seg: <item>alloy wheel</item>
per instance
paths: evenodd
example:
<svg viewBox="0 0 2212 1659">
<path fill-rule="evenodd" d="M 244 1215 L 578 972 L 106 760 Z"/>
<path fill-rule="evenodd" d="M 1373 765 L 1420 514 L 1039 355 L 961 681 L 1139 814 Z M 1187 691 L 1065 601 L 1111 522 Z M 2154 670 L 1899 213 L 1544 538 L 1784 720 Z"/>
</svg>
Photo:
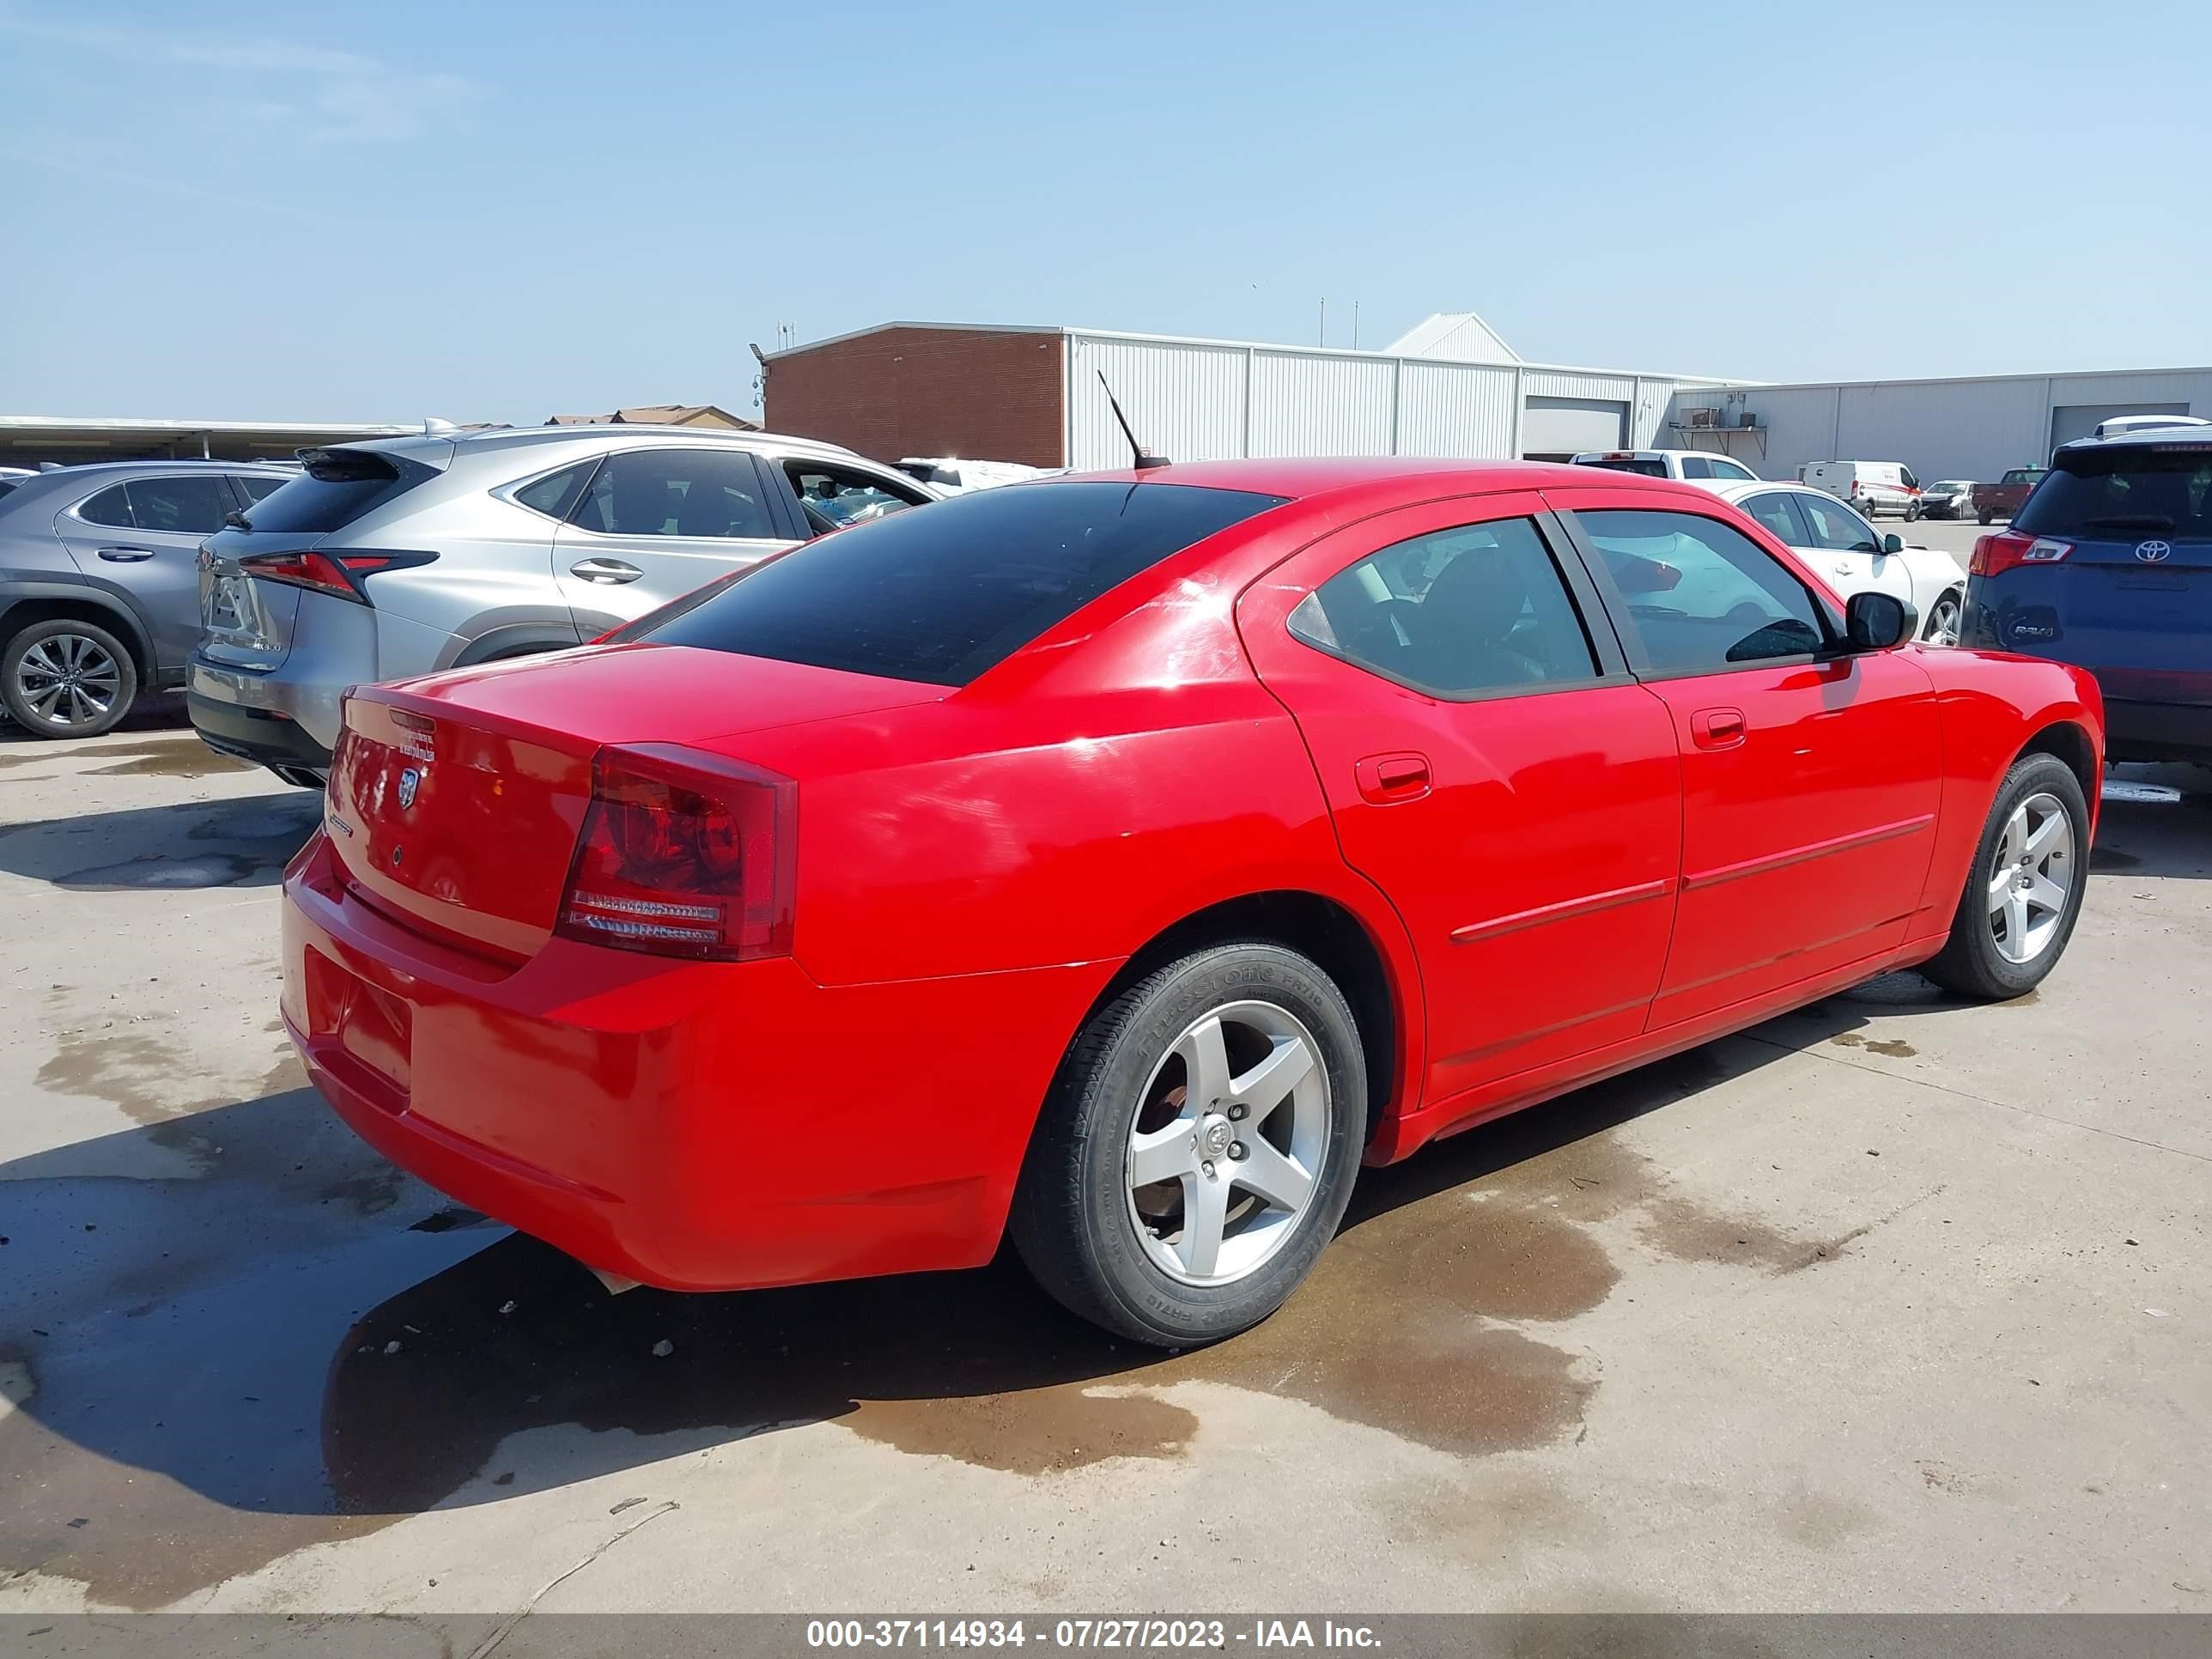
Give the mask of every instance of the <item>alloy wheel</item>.
<svg viewBox="0 0 2212 1659">
<path fill-rule="evenodd" d="M 1187 1285 L 1223 1285 L 1245 1278 L 1263 1265 L 1289 1240 L 1311 1202 L 1329 1141 L 1333 1103 L 1329 1080 L 1318 1043 L 1300 1020 L 1276 1004 L 1251 1000 L 1217 1007 L 1185 1029 L 1152 1071 L 1133 1121 L 1125 1158 L 1129 1217 L 1148 1258 L 1159 1269 Z"/>
<path fill-rule="evenodd" d="M 1987 886 L 1989 919 L 1999 953 L 2010 963 L 2023 964 L 2034 961 L 2048 947 L 2059 931 L 2078 874 L 2072 821 L 2062 802 L 2053 794 L 2040 792 L 2024 799 L 2012 812 L 1998 841 Z"/>
<path fill-rule="evenodd" d="M 45 721 L 61 728 L 96 725 L 108 714 L 121 688 L 121 669 L 110 651 L 98 641 L 80 634 L 61 633 L 40 640 L 23 653 L 15 666 L 16 690 L 23 703 Z"/>
<path fill-rule="evenodd" d="M 1961 606 L 1958 599 L 1949 594 L 1938 599 L 1933 609 L 1926 637 L 1929 642 L 1943 646 L 1954 646 L 1959 643 L 1961 622 Z"/>
</svg>

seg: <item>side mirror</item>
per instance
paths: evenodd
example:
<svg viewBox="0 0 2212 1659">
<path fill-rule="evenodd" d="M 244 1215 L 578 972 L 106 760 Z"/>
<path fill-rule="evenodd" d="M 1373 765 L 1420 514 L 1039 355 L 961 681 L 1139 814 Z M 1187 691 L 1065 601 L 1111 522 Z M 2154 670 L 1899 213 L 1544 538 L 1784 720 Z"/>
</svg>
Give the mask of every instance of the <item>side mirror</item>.
<svg viewBox="0 0 2212 1659">
<path fill-rule="evenodd" d="M 1917 620 L 1914 607 L 1894 596 L 1882 592 L 1865 591 L 1851 594 L 1845 605 L 1846 629 L 1850 649 L 1857 653 L 1884 651 L 1904 643 L 1913 636 Z"/>
<path fill-rule="evenodd" d="M 1904 550 L 1905 544 L 1901 536 L 1895 533 L 1888 533 L 1882 538 L 1882 551 L 1886 554 L 1898 554 Z"/>
</svg>

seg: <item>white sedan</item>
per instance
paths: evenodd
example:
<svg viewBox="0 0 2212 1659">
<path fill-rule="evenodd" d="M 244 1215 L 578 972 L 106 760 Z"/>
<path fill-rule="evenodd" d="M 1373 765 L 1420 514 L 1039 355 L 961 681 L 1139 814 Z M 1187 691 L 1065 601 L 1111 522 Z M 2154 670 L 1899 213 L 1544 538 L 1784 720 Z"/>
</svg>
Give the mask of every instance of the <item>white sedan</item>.
<svg viewBox="0 0 2212 1659">
<path fill-rule="evenodd" d="M 1791 483 L 1757 483 L 1708 485 L 1754 519 L 1794 550 L 1843 599 L 1864 589 L 1887 592 L 1912 605 L 1920 620 L 1920 639 L 1945 646 L 1957 643 L 1967 574 L 1953 556 L 1938 549 L 1905 545 L 1899 535 L 1878 533 L 1861 514 L 1826 491 Z"/>
</svg>

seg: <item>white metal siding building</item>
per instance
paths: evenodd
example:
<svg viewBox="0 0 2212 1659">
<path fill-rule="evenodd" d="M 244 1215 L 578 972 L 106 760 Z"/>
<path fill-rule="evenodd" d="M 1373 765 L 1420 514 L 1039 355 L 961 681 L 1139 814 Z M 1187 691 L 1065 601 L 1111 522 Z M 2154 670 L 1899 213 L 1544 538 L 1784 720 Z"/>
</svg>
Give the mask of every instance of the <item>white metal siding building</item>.
<svg viewBox="0 0 2212 1659">
<path fill-rule="evenodd" d="M 1663 443 L 1672 447 L 1722 449 L 1768 478 L 1791 478 L 1808 462 L 1838 459 L 1902 461 L 1924 483 L 1941 478 L 1995 479 L 2008 468 L 2046 463 L 2056 446 L 2090 434 L 2099 421 L 2124 413 L 2187 414 L 2212 418 L 2212 368 L 1917 380 L 1741 386 L 1715 394 L 1709 389 L 1683 388 L 1674 393 Z M 1704 410 L 1717 410 L 1717 425 L 1705 425 Z"/>
<path fill-rule="evenodd" d="M 1416 352 L 1375 352 L 1066 330 L 1066 462 L 1079 469 L 1119 465 L 1128 459 L 1128 445 L 1114 418 L 1100 378 L 1103 373 L 1146 446 L 1177 460 L 1320 454 L 1409 455 L 1502 459 L 1659 442 L 1669 405 L 1681 388 L 1715 388 L 1724 382 L 1680 376 L 1430 356 Z"/>
</svg>

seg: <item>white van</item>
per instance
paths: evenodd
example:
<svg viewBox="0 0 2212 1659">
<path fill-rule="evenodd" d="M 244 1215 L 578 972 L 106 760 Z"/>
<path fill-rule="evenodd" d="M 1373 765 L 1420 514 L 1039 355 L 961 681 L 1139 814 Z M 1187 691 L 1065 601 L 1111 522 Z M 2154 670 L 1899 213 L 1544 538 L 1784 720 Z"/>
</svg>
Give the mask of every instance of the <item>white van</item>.
<svg viewBox="0 0 2212 1659">
<path fill-rule="evenodd" d="M 1673 479 L 1709 485 L 1758 481 L 1758 475 L 1737 462 L 1712 452 L 1674 449 L 1643 449 L 1582 453 L 1573 455 L 1571 464 L 1623 471 L 1647 477 Z"/>
<path fill-rule="evenodd" d="M 1918 520 L 1922 514 L 1921 485 L 1909 467 L 1896 462 L 1826 461 L 1806 464 L 1799 468 L 1798 481 L 1835 495 L 1872 520 L 1881 512 L 1895 513 L 1909 521 Z"/>
</svg>

